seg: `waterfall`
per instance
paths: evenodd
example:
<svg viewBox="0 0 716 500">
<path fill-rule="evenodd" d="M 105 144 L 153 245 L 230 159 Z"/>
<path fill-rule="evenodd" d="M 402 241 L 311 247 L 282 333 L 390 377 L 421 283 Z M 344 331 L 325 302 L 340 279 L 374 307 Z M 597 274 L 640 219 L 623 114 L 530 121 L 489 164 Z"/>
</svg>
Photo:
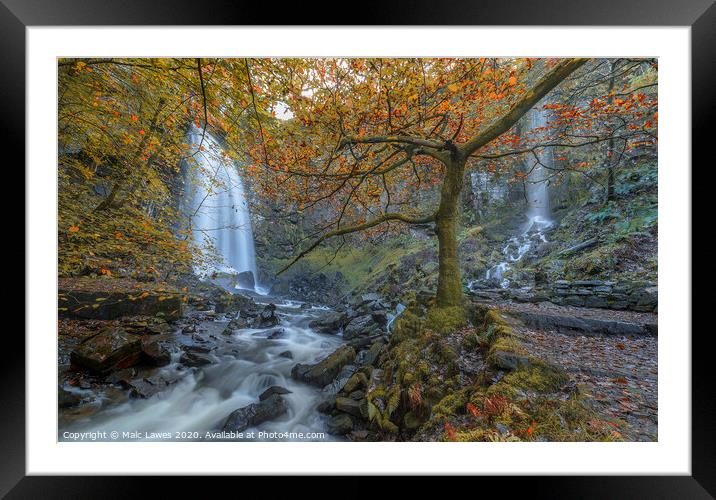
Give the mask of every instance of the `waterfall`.
<svg viewBox="0 0 716 500">
<path fill-rule="evenodd" d="M 547 242 L 545 232 L 554 226 L 551 214 L 548 185 L 549 170 L 553 165 L 553 151 L 550 147 L 539 151 L 539 163 L 528 165 L 528 174 L 525 185 L 527 203 L 526 220 L 519 233 L 509 238 L 502 250 L 504 260 L 491 267 L 487 270 L 483 279 L 474 280 L 467 285 L 472 290 L 496 281 L 502 288 L 507 288 L 511 281 L 504 276 L 512 264 L 519 261 L 537 244 L 541 242 Z M 533 108 L 526 117 L 529 130 L 537 142 L 545 142 L 548 138 L 547 127 L 547 112 L 541 103 Z"/>
<path fill-rule="evenodd" d="M 259 285 L 251 220 L 244 187 L 236 162 L 230 159 L 220 144 L 210 133 L 206 132 L 202 138 L 202 130 L 193 126 L 187 135 L 187 139 L 192 151 L 196 151 L 193 161 L 188 162 L 185 182 L 186 190 L 187 213 L 191 218 L 192 237 L 197 245 L 203 250 L 204 258 L 195 262 L 195 272 L 202 276 L 211 276 L 220 273 L 235 275 L 248 271 L 252 272 L 254 284 L 253 288 L 259 293 L 265 292 Z"/>
<path fill-rule="evenodd" d="M 540 162 L 530 168 L 526 185 L 526 193 L 528 204 L 527 218 L 531 221 L 535 221 L 546 222 L 551 221 L 551 213 L 549 200 L 548 185 L 549 168 L 553 166 L 554 153 L 551 147 L 539 151 L 539 155 Z M 528 114 L 529 127 L 536 139 L 541 142 L 545 142 L 548 138 L 546 131 L 547 121 L 547 114 L 541 105 L 537 105 Z"/>
</svg>

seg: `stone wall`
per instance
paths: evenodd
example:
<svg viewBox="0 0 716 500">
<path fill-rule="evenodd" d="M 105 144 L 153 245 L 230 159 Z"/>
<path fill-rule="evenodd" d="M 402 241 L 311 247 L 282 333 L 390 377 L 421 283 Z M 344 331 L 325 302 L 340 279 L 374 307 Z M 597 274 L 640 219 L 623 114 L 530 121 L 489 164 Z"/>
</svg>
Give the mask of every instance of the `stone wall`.
<svg viewBox="0 0 716 500">
<path fill-rule="evenodd" d="M 548 295 L 550 301 L 556 304 L 586 307 L 615 309 L 619 310 L 624 309 L 648 312 L 657 312 L 658 304 L 658 289 L 656 284 L 652 282 L 621 282 L 597 280 L 559 280 L 540 290 Z"/>
<path fill-rule="evenodd" d="M 559 280 L 552 283 L 543 284 L 529 290 L 521 289 L 488 289 L 474 290 L 469 293 L 474 297 L 485 300 L 497 300 L 504 299 L 529 303 L 550 302 L 560 305 L 646 312 L 658 312 L 658 288 L 655 283 L 646 281 L 632 282 L 621 282 L 602 280 Z"/>
</svg>

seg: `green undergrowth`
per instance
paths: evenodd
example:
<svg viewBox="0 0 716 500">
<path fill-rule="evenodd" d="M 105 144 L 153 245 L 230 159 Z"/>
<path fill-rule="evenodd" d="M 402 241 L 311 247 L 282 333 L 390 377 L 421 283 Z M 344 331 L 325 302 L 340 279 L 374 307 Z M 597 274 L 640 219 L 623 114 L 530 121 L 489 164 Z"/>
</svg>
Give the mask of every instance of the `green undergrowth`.
<svg viewBox="0 0 716 500">
<path fill-rule="evenodd" d="M 344 245 L 339 248 L 331 245 L 317 248 L 308 254 L 284 274 L 288 278 L 300 274 L 323 273 L 330 276 L 340 273 L 343 283 L 341 293 L 368 290 L 381 292 L 377 288 L 384 283 L 393 271 L 409 265 L 413 267 L 421 265 L 430 269 L 438 267 L 436 259 L 416 259 L 416 253 L 433 248 L 436 244 L 431 240 L 421 240 L 412 238 L 406 234 L 388 238 L 384 242 L 373 244 L 369 242 L 351 245 Z M 275 272 L 290 262 L 290 258 L 282 259 L 264 259 L 264 265 Z M 401 276 L 399 281 L 401 285 L 407 285 L 403 281 L 407 276 Z"/>
<path fill-rule="evenodd" d="M 514 320 L 486 307 L 474 308 L 466 314 L 455 311 L 430 309 L 422 315 L 414 303 L 396 322 L 389 346 L 379 359 L 379 369 L 375 370 L 368 396 L 369 423 L 378 431 L 413 440 L 477 441 L 574 441 L 617 440 L 619 435 L 612 426 L 597 417 L 580 391 L 569 387 L 568 378 L 563 370 L 542 360 L 531 357 L 521 341 Z M 466 376 L 460 369 L 461 356 L 481 355 L 486 367 L 475 376 Z M 510 370 L 499 369 L 497 356 L 514 356 L 525 361 Z M 443 319 L 454 322 L 451 327 L 434 328 Z"/>
</svg>

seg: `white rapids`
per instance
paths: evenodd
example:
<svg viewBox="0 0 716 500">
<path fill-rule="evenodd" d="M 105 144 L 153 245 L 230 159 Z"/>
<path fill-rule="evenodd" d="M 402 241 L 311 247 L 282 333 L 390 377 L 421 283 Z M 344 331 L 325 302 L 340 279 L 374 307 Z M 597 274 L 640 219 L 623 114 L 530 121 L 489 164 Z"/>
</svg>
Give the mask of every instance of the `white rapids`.
<svg viewBox="0 0 716 500">
<path fill-rule="evenodd" d="M 123 397 L 119 403 L 103 404 L 103 394 L 94 394 L 97 404 L 105 407 L 85 417 L 82 414 L 60 424 L 59 440 L 62 440 L 65 432 L 118 432 L 122 441 L 123 432 L 137 432 L 136 437 L 123 440 L 156 440 L 152 433 L 171 433 L 173 441 L 176 433 L 192 433 L 182 439 L 197 441 L 206 439 L 207 433 L 218 432 L 230 413 L 237 409 L 259 401 L 258 396 L 270 386 L 281 386 L 292 392 L 283 396 L 290 407 L 287 414 L 243 432 L 257 432 L 254 440 L 334 440 L 335 438 L 326 433 L 325 418 L 315 408 L 326 397 L 322 390 L 291 379 L 290 373 L 296 363 L 313 363 L 323 358 L 342 345 L 342 336 L 318 334 L 306 325 L 321 310 L 316 308 L 301 310 L 295 306 L 300 304 L 277 304 L 282 325 L 264 329 L 236 329 L 231 335 L 221 335 L 228 321 L 201 322 L 197 335 L 189 335 L 178 332 L 174 334 L 176 351 L 170 364 L 151 373 L 177 381 L 164 390 L 146 399 Z M 207 354 L 215 363 L 200 368 L 186 368 L 179 363 L 180 345 L 191 345 L 198 334 L 212 350 Z M 278 338 L 267 338 L 273 332 L 283 330 Z M 262 439 L 258 433 L 276 433 Z M 293 356 L 290 360 L 285 353 L 288 351 Z M 296 437 L 301 433 L 307 438 Z"/>
</svg>

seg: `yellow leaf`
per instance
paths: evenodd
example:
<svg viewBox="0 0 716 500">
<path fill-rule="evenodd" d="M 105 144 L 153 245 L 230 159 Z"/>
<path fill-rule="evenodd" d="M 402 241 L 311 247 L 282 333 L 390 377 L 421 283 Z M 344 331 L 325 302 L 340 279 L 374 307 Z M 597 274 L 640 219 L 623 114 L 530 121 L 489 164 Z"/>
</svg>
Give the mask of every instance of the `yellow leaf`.
<svg viewBox="0 0 716 500">
<path fill-rule="evenodd" d="M 459 85 L 455 83 L 451 84 L 448 87 L 449 90 L 454 93 L 458 91 L 459 87 Z"/>
</svg>

